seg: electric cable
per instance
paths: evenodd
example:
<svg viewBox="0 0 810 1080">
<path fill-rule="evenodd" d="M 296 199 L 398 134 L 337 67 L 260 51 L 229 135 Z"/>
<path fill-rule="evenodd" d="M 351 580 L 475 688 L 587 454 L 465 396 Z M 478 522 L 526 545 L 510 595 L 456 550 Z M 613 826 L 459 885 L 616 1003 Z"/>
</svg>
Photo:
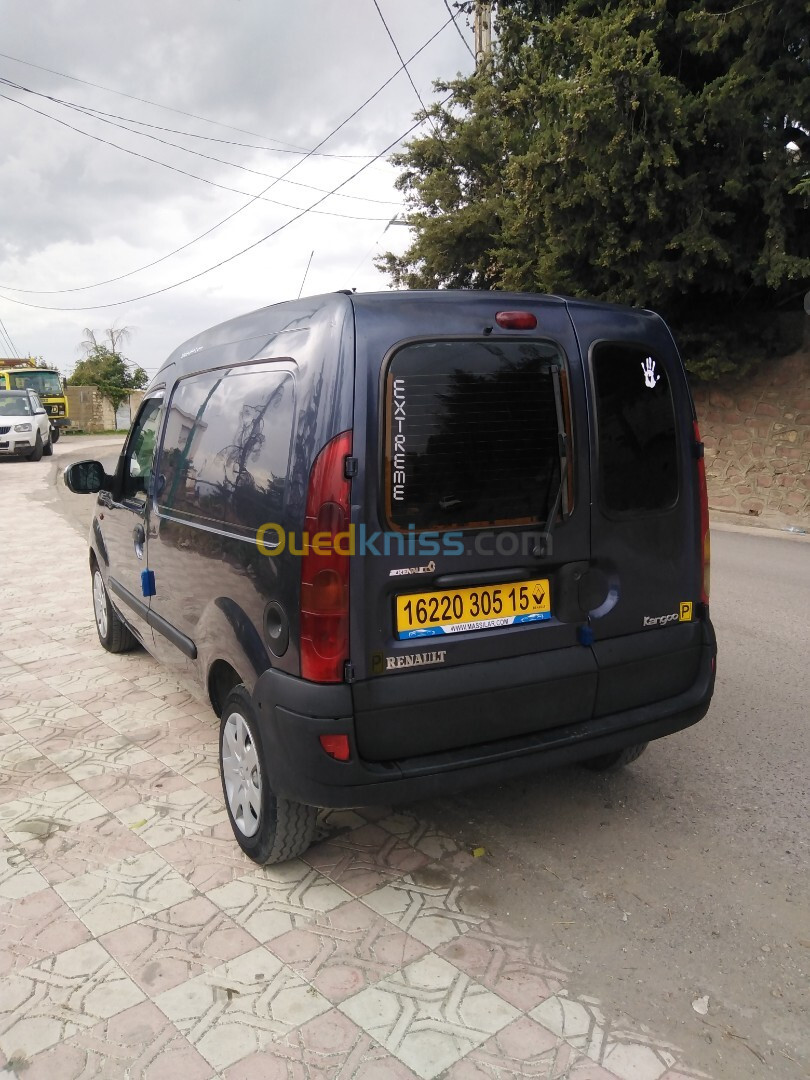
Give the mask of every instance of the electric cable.
<svg viewBox="0 0 810 1080">
<path fill-rule="evenodd" d="M 281 140 L 259 134 L 248 129 L 244 129 L 194 113 L 179 109 L 87 80 L 0 52 L 0 58 L 55 75 L 59 77 L 145 104 L 207 123 L 269 141 L 279 142 L 293 149 L 277 152 L 302 153 L 308 153 L 307 148 L 298 146 L 292 143 L 285 143 Z M 320 156 L 341 158 L 345 155 L 331 154 L 326 153 Z M 272 150 L 275 148 L 267 147 L 266 149 Z"/>
<path fill-rule="evenodd" d="M 299 210 L 303 208 L 279 200 L 268 198 L 262 192 L 257 195 L 201 176 L 153 157 L 93 134 L 24 102 L 0 93 L 0 99 L 13 103 L 27 110 L 51 120 L 56 123 L 90 139 L 179 174 L 221 190 L 246 196 L 286 208 Z M 386 217 L 347 214 L 336 211 L 322 210 L 313 212 L 323 215 L 353 220 L 374 221 L 385 221 Z M 282 177 L 273 177 L 273 185 L 281 181 Z M 326 189 L 315 189 L 322 191 Z"/>
<path fill-rule="evenodd" d="M 349 123 L 389 85 L 403 68 L 399 68 L 378 88 L 323 138 L 300 160 L 292 164 L 288 170 L 266 187 L 258 194 L 200 234 L 164 255 L 131 271 L 92 284 L 64 289 L 48 290 L 32 290 L 0 285 L 2 289 L 29 294 L 52 295 L 71 293 L 90 290 L 128 278 L 158 265 L 194 245 L 227 223 L 254 203 L 277 183 L 284 179 L 311 157 L 344 127 Z M 409 59 L 409 63 L 441 34 L 451 20 L 447 20 Z M 383 155 L 376 155 L 367 162 L 367 166 L 373 165 Z M 74 310 L 94 310 L 91 306 Z M 359 175 L 365 167 L 354 174 Z"/>
<path fill-rule="evenodd" d="M 462 12 L 460 10 L 454 17 L 448 0 L 443 0 L 446 9 L 448 13 L 453 19 L 453 23 L 456 30 L 473 60 L 475 62 L 475 54 L 458 24 L 456 20 Z"/>
<path fill-rule="evenodd" d="M 0 336 L 2 339 L 8 346 L 12 355 L 8 358 L 13 358 L 20 359 L 20 355 L 9 334 L 1 318 L 0 321 Z"/>
<path fill-rule="evenodd" d="M 440 133 L 428 111 L 427 107 L 420 93 L 387 23 L 379 5 L 378 0 L 372 0 L 374 5 L 403 68 L 415 94 L 426 117 L 430 122 L 435 134 L 439 141 L 444 143 Z M 407 62 L 410 63 L 413 57 Z M 451 21 L 453 21 L 451 14 Z"/>
<path fill-rule="evenodd" d="M 258 144 L 218 138 L 184 130 L 173 128 L 144 121 L 131 117 L 105 111 L 89 105 L 79 107 L 84 111 L 119 120 L 127 123 L 189 138 L 247 149 L 261 150 L 266 152 L 301 155 L 306 154 L 306 150 L 281 149 Z M 370 154 L 340 154 L 316 153 L 310 156 L 348 160 L 368 160 L 374 156 Z"/>
<path fill-rule="evenodd" d="M 281 181 L 282 177 L 235 163 L 186 147 L 179 143 L 164 139 L 146 132 L 136 131 L 122 123 L 110 119 L 98 110 L 89 110 L 73 102 L 36 91 L 22 84 L 0 77 L 0 83 L 12 88 L 65 107 L 97 121 L 198 157 L 264 178 Z M 350 200 L 400 206 L 399 202 L 341 193 L 338 197 Z M 322 193 L 327 189 L 293 180 L 283 180 L 288 184 Z M 58 118 L 44 112 L 40 114 L 60 122 Z M 120 145 L 109 141 L 108 145 L 124 150 Z M 80 129 L 73 128 L 80 133 L 89 134 Z M 146 160 L 155 161 L 157 160 L 146 156 Z M 166 165 L 159 160 L 157 164 Z M 281 204 L 290 208 L 290 204 Z"/>
<path fill-rule="evenodd" d="M 283 231 L 288 227 L 305 216 L 332 194 L 354 179 L 405 139 L 423 123 L 425 118 L 421 117 L 402 134 L 391 142 L 372 159 L 335 187 L 333 191 L 323 196 L 310 207 L 302 209 L 299 213 L 264 236 L 222 260 L 207 268 L 170 285 L 124 300 L 103 304 L 79 306 L 60 306 L 36 304 L 18 300 L 0 294 L 0 298 L 16 305 L 43 310 L 74 311 L 102 310 L 133 303 L 165 293 L 189 282 L 196 280 L 242 256 Z M 450 94 L 438 104 L 442 105 L 449 101 Z"/>
</svg>

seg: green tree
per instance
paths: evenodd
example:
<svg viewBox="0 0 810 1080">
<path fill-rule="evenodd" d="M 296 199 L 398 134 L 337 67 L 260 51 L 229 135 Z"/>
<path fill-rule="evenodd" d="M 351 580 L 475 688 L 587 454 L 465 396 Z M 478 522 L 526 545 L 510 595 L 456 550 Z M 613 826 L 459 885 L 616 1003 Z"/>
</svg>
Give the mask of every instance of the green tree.
<svg viewBox="0 0 810 1080">
<path fill-rule="evenodd" d="M 810 274 L 810 24 L 803 0 L 501 0 L 498 6 L 498 40 L 489 64 L 479 74 L 437 86 L 448 98 L 431 109 L 434 124 L 395 157 L 416 238 L 402 257 L 388 253 L 378 263 L 398 286 L 418 288 L 467 287 L 557 292 L 652 307 L 669 318 L 691 370 L 704 378 L 743 369 L 753 356 L 778 345 L 779 309 L 799 308 Z"/>
<path fill-rule="evenodd" d="M 78 364 L 68 378 L 69 385 L 95 385 L 110 401 L 116 410 L 132 391 L 142 389 L 148 383 L 148 376 L 142 368 L 137 366 L 133 368 L 121 351 L 122 344 L 129 336 L 129 329 L 123 328 L 108 328 L 101 339 L 93 329 L 85 328 L 86 339 L 80 344 L 86 355 Z"/>
</svg>

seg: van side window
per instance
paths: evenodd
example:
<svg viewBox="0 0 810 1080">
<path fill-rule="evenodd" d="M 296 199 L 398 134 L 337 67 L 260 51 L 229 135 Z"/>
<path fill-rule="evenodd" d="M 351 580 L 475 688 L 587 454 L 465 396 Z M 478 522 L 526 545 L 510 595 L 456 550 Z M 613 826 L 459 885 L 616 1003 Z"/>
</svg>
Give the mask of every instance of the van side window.
<svg viewBox="0 0 810 1080">
<path fill-rule="evenodd" d="M 563 367 L 563 357 L 554 342 L 481 340 L 424 342 L 403 347 L 392 357 L 386 383 L 385 490 L 388 520 L 395 529 L 437 530 L 506 524 L 544 523 L 558 495 L 561 472 L 559 433 L 563 420 L 558 373 Z"/>
<path fill-rule="evenodd" d="M 290 372 L 237 368 L 200 373 L 180 380 L 171 396 L 159 466 L 158 509 L 183 518 L 252 533 L 262 524 L 273 521 L 284 505 L 294 417 L 294 382 Z"/>
<path fill-rule="evenodd" d="M 678 479 L 676 423 L 668 375 L 662 362 L 641 345 L 601 343 L 594 346 L 592 353 L 592 368 L 595 388 L 598 441 L 600 500 L 606 510 L 620 513 L 662 510 L 672 507 L 678 499 Z"/>
<path fill-rule="evenodd" d="M 151 478 L 159 416 L 162 403 L 162 396 L 156 396 L 145 401 L 133 427 L 128 444 L 123 475 L 123 493 L 125 497 L 145 500 Z"/>
</svg>

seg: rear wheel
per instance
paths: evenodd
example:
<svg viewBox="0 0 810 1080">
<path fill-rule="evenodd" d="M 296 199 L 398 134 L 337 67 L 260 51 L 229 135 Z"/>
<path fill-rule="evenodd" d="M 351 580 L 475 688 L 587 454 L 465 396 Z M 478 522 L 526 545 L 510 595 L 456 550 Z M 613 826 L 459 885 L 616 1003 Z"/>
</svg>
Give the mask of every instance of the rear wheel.
<svg viewBox="0 0 810 1080">
<path fill-rule="evenodd" d="M 122 653 L 130 650 L 138 643 L 128 628 L 119 617 L 111 605 L 99 568 L 95 566 L 93 570 L 92 579 L 92 587 L 94 611 L 98 635 L 101 645 L 108 651 L 112 653 Z"/>
<path fill-rule="evenodd" d="M 305 852 L 314 839 L 318 812 L 316 808 L 300 804 L 276 795 L 270 788 L 263 761 L 259 731 L 250 697 L 244 685 L 240 684 L 229 693 L 222 710 L 220 730 L 220 768 L 226 807 L 235 838 L 242 849 L 251 859 L 260 864 L 280 863 L 295 858 Z"/>
<path fill-rule="evenodd" d="M 583 761 L 583 765 L 591 770 L 605 772 L 614 772 L 633 762 L 646 750 L 648 743 L 645 742 Z"/>
<path fill-rule="evenodd" d="M 43 455 L 43 444 L 41 435 L 39 431 L 37 431 L 34 450 L 29 456 L 29 460 L 36 462 L 40 461 Z"/>
</svg>

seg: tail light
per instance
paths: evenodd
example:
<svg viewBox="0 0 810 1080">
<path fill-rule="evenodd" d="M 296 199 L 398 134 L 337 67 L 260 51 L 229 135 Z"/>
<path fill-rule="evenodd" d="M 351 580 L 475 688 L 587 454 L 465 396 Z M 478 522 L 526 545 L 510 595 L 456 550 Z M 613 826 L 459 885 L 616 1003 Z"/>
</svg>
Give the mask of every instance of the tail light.
<svg viewBox="0 0 810 1080">
<path fill-rule="evenodd" d="M 349 626 L 349 564 L 348 545 L 337 540 L 338 534 L 347 532 L 350 520 L 350 482 L 345 475 L 345 460 L 352 452 L 352 431 L 346 431 L 332 439 L 320 452 L 311 469 L 307 496 L 305 526 L 307 537 L 301 564 L 300 620 L 301 630 L 301 676 L 312 681 L 330 683 L 343 681 L 343 665 L 348 658 Z M 328 540 L 322 536 L 319 543 L 312 544 L 317 533 L 327 534 Z"/>
<path fill-rule="evenodd" d="M 537 326 L 537 319 L 535 315 L 526 311 L 501 311 L 496 313 L 496 321 L 499 326 L 505 329 L 522 330 L 534 330 Z"/>
<path fill-rule="evenodd" d="M 695 446 L 701 448 L 701 452 L 697 462 L 697 473 L 700 504 L 700 536 L 702 568 L 701 593 L 701 600 L 704 605 L 708 605 L 710 588 L 710 533 L 708 499 L 705 465 L 698 423 L 694 421 L 694 432 Z"/>
</svg>

